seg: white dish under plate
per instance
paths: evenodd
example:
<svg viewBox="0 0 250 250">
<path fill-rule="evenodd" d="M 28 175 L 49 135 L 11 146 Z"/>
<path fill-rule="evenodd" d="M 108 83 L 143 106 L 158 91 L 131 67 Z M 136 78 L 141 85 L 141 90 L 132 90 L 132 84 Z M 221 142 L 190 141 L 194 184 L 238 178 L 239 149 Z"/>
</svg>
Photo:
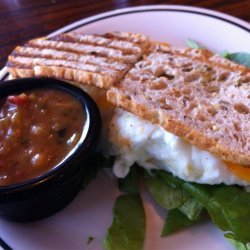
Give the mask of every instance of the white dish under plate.
<svg viewBox="0 0 250 250">
<path fill-rule="evenodd" d="M 114 30 L 146 33 L 152 40 L 168 42 L 175 46 L 182 47 L 186 46 L 186 40 L 190 38 L 216 52 L 226 50 L 232 52 L 250 52 L 250 24 L 228 15 L 204 9 L 184 6 L 168 5 L 155 5 L 122 9 L 105 13 L 84 19 L 69 25 L 50 35 L 71 31 L 86 33 L 103 33 Z M 119 194 L 115 181 L 103 173 L 99 173 L 96 179 L 89 185 L 85 191 L 81 191 L 74 201 L 62 211 L 51 217 L 38 222 L 21 224 L 0 220 L 0 237 L 15 249 L 74 249 L 97 250 L 103 249 L 102 242 L 107 229 L 112 221 L 112 209 L 115 199 Z M 155 203 L 146 191 L 142 193 L 147 219 L 146 239 L 144 246 L 144 250 L 194 250 L 198 249 L 209 250 L 229 250 L 233 248 L 223 236 L 222 232 L 209 222 L 197 225 L 165 238 L 160 237 L 161 230 L 167 213 Z M 0 73 L 0 80 L 4 80 L 8 76 L 5 67 Z M 92 241 L 88 240 L 93 237 Z"/>
</svg>

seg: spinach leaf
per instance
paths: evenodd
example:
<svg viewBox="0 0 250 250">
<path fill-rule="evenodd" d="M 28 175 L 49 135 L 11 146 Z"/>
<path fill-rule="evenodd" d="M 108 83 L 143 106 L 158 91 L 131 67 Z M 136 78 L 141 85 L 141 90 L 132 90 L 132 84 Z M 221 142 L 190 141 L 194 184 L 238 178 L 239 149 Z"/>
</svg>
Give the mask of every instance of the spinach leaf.
<svg viewBox="0 0 250 250">
<path fill-rule="evenodd" d="M 250 53 L 242 52 L 230 53 L 227 51 L 223 51 L 219 53 L 221 56 L 235 62 L 246 66 L 250 68 Z"/>
<path fill-rule="evenodd" d="M 186 190 L 206 208 L 214 224 L 224 231 L 228 231 L 233 233 L 241 242 L 245 243 L 250 242 L 250 211 L 249 207 L 250 201 L 250 193 L 246 192 L 244 188 L 236 186 L 217 185 L 217 186 L 202 185 L 185 182 L 183 186 Z"/>
<path fill-rule="evenodd" d="M 159 184 L 155 186 L 151 185 L 151 189 L 154 189 L 156 194 L 154 194 L 156 200 L 160 203 L 164 203 L 164 201 L 160 201 L 164 198 L 162 197 L 168 196 L 168 192 L 165 190 L 171 190 L 175 195 L 169 196 L 171 197 L 165 198 L 167 200 L 171 198 L 171 203 L 175 205 L 173 206 L 161 205 L 164 207 L 168 209 L 170 209 L 177 208 L 191 220 L 195 220 L 198 219 L 198 218 L 201 213 L 203 209 L 203 207 L 200 202 L 199 202 L 195 199 L 191 197 L 185 189 L 183 189 L 182 185 L 183 181 L 177 178 L 176 178 L 164 171 L 155 171 L 157 177 L 155 177 L 151 176 L 151 180 L 153 178 L 158 178 L 151 182 Z M 159 188 L 163 188 L 165 189 L 163 195 L 159 194 L 159 190 L 156 190 Z M 177 197 L 175 196 L 180 197 L 176 200 L 173 200 Z M 160 187 L 160 185 L 164 186 L 165 187 Z"/>
<path fill-rule="evenodd" d="M 115 203 L 113 210 L 114 215 L 112 224 L 109 228 L 104 240 L 104 246 L 106 250 L 126 250 L 128 249 L 133 250 L 137 250 L 142 249 L 143 244 L 145 235 L 145 228 L 146 224 L 145 219 L 145 214 L 142 202 L 140 196 L 136 194 L 126 194 L 118 197 Z"/>
<path fill-rule="evenodd" d="M 187 41 L 186 42 L 188 47 L 195 49 L 203 49 L 204 47 L 198 44 L 198 43 L 191 39 L 187 39 Z"/>
<path fill-rule="evenodd" d="M 186 215 L 189 220 L 198 220 L 204 208 L 197 200 L 191 197 L 187 200 L 179 207 L 178 208 L 182 213 Z"/>
<path fill-rule="evenodd" d="M 242 52 L 229 53 L 229 52 L 225 50 L 219 53 L 221 56 L 235 62 L 246 66 L 250 68 L 250 53 Z M 186 42 L 188 47 L 195 49 L 202 49 L 205 48 L 193 40 L 188 38 Z"/>
<path fill-rule="evenodd" d="M 166 172 L 162 171 L 157 172 L 167 184 L 169 180 L 174 184 L 178 186 L 182 186 L 186 191 L 206 209 L 210 216 L 214 224 L 218 226 L 222 230 L 228 232 L 232 232 L 239 241 L 245 244 L 250 242 L 250 211 L 249 207 L 250 201 L 250 193 L 246 191 L 243 187 L 236 186 L 216 185 L 205 185 L 186 182 L 177 178 Z"/>
<path fill-rule="evenodd" d="M 230 53 L 226 50 L 222 51 L 219 53 L 220 56 L 225 58 L 230 59 Z"/>
<path fill-rule="evenodd" d="M 236 53 L 232 53 L 226 56 L 228 57 L 225 58 L 228 58 L 230 60 L 246 66 L 250 68 L 250 53 L 242 52 L 238 52 Z"/>
<path fill-rule="evenodd" d="M 195 221 L 189 219 L 178 209 L 171 209 L 173 210 L 169 210 L 167 216 L 163 229 L 161 235 L 161 237 L 164 237 L 169 235 L 173 233 L 191 225 L 195 223 Z"/>
<path fill-rule="evenodd" d="M 178 207 L 182 204 L 188 199 L 189 195 L 183 188 L 177 188 L 173 187 L 166 182 L 159 176 L 157 175 L 153 176 L 145 172 L 145 175 L 146 185 L 150 193 L 157 202 L 158 203 L 163 207 L 167 209 L 173 209 Z"/>
<path fill-rule="evenodd" d="M 133 165 L 130 170 L 129 174 L 124 178 L 118 180 L 118 184 L 120 191 L 124 192 L 125 193 L 139 193 L 138 176 L 138 167 L 135 165 Z"/>
<path fill-rule="evenodd" d="M 250 243 L 244 244 L 236 239 L 236 238 L 232 233 L 228 233 L 224 235 L 230 242 L 235 248 L 235 249 L 240 250 L 250 250 Z"/>
<path fill-rule="evenodd" d="M 159 170 L 154 172 L 161 177 L 164 181 L 165 182 L 172 186 L 174 188 L 184 188 L 182 187 L 184 182 L 184 181 L 176 177 L 175 177 L 171 174 L 165 171 Z"/>
<path fill-rule="evenodd" d="M 169 209 L 165 224 L 162 232 L 162 236 L 166 236 L 173 232 L 181 229 L 189 225 L 194 224 L 196 220 L 200 219 L 200 215 L 203 210 L 203 206 L 197 201 L 188 194 L 186 190 L 183 189 L 181 180 L 172 176 L 164 171 L 152 171 L 153 175 L 146 174 L 146 183 L 150 192 L 155 200 L 163 207 Z"/>
</svg>

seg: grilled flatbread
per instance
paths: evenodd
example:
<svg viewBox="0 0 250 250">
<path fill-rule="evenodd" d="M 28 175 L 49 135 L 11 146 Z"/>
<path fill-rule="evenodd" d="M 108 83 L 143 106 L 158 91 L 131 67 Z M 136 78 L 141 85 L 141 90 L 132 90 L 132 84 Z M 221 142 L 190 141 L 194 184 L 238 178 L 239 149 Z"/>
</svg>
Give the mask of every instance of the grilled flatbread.
<svg viewBox="0 0 250 250">
<path fill-rule="evenodd" d="M 62 34 L 49 38 L 44 37 L 32 40 L 28 42 L 23 46 L 17 46 L 8 59 L 7 68 L 11 75 L 16 78 L 21 77 L 49 77 L 72 81 L 83 84 L 92 85 L 103 88 L 108 88 L 116 82 L 121 80 L 125 74 L 140 58 L 149 45 L 148 38 L 143 35 L 125 32 L 112 32 L 102 35 L 86 35 L 75 33 L 68 33 Z"/>
</svg>

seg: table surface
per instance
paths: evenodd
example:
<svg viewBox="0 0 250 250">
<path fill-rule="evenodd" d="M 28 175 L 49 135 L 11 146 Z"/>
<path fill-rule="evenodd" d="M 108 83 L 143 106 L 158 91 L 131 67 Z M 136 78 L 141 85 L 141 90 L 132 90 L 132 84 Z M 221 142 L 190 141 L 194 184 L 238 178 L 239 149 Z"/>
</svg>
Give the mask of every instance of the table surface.
<svg viewBox="0 0 250 250">
<path fill-rule="evenodd" d="M 153 0 L 98 0 L 38 0 L 0 0 L 0 18 L 1 22 L 0 27 L 0 68 L 4 66 L 8 56 L 15 46 L 23 43 L 32 38 L 45 35 L 72 22 L 103 12 L 128 7 L 155 4 L 174 4 L 201 7 L 207 8 L 235 16 L 244 20 L 250 22 L 250 0 L 203 0 L 199 1 L 191 0 L 175 0 L 171 1 Z"/>
</svg>

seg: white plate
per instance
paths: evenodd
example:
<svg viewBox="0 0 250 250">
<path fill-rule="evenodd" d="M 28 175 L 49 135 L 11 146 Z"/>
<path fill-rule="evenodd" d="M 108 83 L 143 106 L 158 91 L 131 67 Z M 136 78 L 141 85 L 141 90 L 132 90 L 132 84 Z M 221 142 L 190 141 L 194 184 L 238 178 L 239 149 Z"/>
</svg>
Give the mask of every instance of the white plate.
<svg viewBox="0 0 250 250">
<path fill-rule="evenodd" d="M 231 52 L 241 51 L 250 52 L 250 25 L 242 20 L 223 14 L 205 9 L 170 5 L 156 5 L 141 7 L 129 8 L 108 12 L 78 21 L 55 32 L 51 35 L 63 32 L 73 31 L 88 33 L 102 33 L 114 30 L 146 33 L 152 40 L 166 41 L 176 46 L 184 46 L 188 37 L 217 52 L 227 50 Z M 88 186 L 87 190 L 81 192 L 71 204 L 58 214 L 39 222 L 23 224 L 12 223 L 0 219 L 0 235 L 13 249 L 76 249 L 97 250 L 102 249 L 102 241 L 106 231 L 112 220 L 112 208 L 114 200 L 119 193 L 113 180 L 103 173 L 99 173 L 98 177 Z M 229 243 L 224 239 L 222 232 L 210 223 L 200 224 L 165 238 L 159 237 L 163 225 L 166 212 L 154 203 L 145 191 L 143 196 L 147 219 L 146 241 L 144 246 L 144 250 L 160 250 L 164 249 L 173 250 L 194 250 L 198 249 L 209 250 L 226 250 L 233 249 Z M 6 68 L 0 72 L 0 80 L 6 78 Z M 88 244 L 88 237 L 92 237 L 95 239 Z"/>
</svg>

